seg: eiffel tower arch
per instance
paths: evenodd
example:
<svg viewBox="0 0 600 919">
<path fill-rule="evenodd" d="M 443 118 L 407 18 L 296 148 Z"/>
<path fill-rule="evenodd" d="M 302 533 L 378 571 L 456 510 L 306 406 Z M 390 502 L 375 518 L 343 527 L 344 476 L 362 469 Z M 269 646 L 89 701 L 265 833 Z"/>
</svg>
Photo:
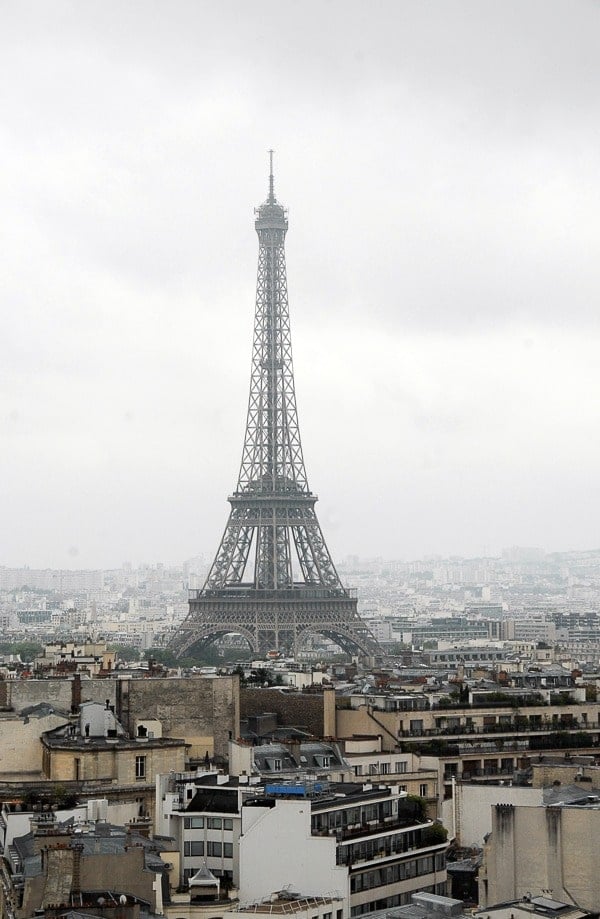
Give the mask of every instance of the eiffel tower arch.
<svg viewBox="0 0 600 919">
<path fill-rule="evenodd" d="M 240 633 L 257 656 L 273 650 L 296 654 L 311 635 L 319 634 L 335 642 L 343 651 L 364 656 L 380 655 L 379 646 L 358 613 L 356 594 L 342 585 L 327 547 L 315 511 L 316 495 L 309 490 L 299 431 L 294 382 L 284 242 L 288 226 L 287 211 L 277 200 L 274 192 L 273 161 L 271 150 L 268 199 L 255 211 L 259 250 L 250 388 L 245 436 L 236 491 L 228 498 L 232 508 L 218 549 L 203 588 L 190 591 L 189 612 L 169 645 L 180 657 L 196 646 L 208 645 L 227 633 Z"/>
</svg>

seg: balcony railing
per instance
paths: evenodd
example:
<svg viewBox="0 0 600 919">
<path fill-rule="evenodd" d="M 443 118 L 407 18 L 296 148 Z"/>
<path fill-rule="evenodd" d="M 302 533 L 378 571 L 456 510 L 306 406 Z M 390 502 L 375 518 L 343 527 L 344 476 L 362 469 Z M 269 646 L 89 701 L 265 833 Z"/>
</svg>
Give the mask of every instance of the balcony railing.
<svg viewBox="0 0 600 919">
<path fill-rule="evenodd" d="M 357 588 L 334 587 L 330 588 L 298 584 L 292 588 L 277 590 L 265 590 L 255 589 L 250 585 L 232 586 L 220 589 L 192 589 L 188 591 L 189 601 L 199 601 L 205 599 L 225 599 L 229 600 L 238 599 L 246 601 L 250 599 L 256 602 L 281 601 L 321 600 L 325 599 L 334 600 L 357 599 Z"/>
<path fill-rule="evenodd" d="M 480 727 L 467 725 L 431 728 L 415 732 L 410 730 L 399 732 L 399 738 L 419 740 L 423 738 L 450 738 L 454 740 L 463 737 L 481 736 L 493 734 L 536 733 L 547 733 L 563 731 L 575 731 L 592 732 L 600 730 L 600 722 L 589 722 L 574 719 L 554 721 L 532 722 L 511 721 L 487 725 Z"/>
<path fill-rule="evenodd" d="M 354 840 L 358 841 L 362 838 L 404 829 L 417 829 L 429 823 L 428 819 L 409 816 L 400 818 L 380 821 L 372 821 L 362 824 L 357 824 L 345 827 L 330 828 L 326 827 L 314 829 L 311 835 L 334 836 L 339 841 Z"/>
</svg>

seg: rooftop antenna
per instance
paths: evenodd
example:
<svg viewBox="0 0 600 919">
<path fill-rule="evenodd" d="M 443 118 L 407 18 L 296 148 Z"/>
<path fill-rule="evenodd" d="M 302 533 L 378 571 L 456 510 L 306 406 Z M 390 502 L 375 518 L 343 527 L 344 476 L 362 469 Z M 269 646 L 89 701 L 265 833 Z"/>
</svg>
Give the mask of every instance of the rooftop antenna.
<svg viewBox="0 0 600 919">
<path fill-rule="evenodd" d="M 276 203 L 274 192 L 274 186 L 273 163 L 273 149 L 271 149 L 267 152 L 269 152 L 270 164 L 269 187 L 269 194 L 268 203 L 272 204 Z"/>
</svg>

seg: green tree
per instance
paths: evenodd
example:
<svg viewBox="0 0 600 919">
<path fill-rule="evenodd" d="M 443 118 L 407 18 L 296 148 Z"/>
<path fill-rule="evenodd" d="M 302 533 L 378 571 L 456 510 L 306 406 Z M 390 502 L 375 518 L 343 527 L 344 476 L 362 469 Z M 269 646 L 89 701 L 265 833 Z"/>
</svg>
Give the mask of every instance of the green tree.
<svg viewBox="0 0 600 919">
<path fill-rule="evenodd" d="M 22 661 L 31 661 L 43 651 L 44 647 L 40 643 L 31 641 L 21 641 L 12 643 L 6 642 L 0 643 L 0 653 L 7 655 L 7 654 L 20 655 Z"/>
<path fill-rule="evenodd" d="M 140 661 L 140 650 L 131 645 L 117 644 L 109 646 L 109 650 L 114 651 L 117 659 L 125 662 L 134 661 Z"/>
<path fill-rule="evenodd" d="M 180 666 L 180 662 L 176 657 L 173 652 L 165 648 L 157 648 L 153 647 L 148 649 L 144 652 L 143 657 L 146 660 L 153 660 L 167 667 L 176 667 Z"/>
</svg>

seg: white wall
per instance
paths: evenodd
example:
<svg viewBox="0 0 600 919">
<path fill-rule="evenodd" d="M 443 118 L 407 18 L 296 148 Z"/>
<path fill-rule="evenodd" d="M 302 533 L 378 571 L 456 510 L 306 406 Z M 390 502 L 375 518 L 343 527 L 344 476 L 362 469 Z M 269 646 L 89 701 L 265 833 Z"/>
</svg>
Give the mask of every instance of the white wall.
<svg viewBox="0 0 600 919">
<path fill-rule="evenodd" d="M 450 832 L 456 835 L 458 844 L 464 847 L 474 846 L 483 847 L 484 837 L 492 831 L 492 806 L 496 804 L 530 805 L 534 806 L 543 803 L 543 789 L 517 786 L 482 785 L 455 783 L 453 801 L 444 803 L 453 803 L 452 816 L 454 823 L 453 828 L 444 822 Z"/>
<path fill-rule="evenodd" d="M 349 894 L 347 869 L 336 865 L 336 840 L 332 837 L 313 837 L 310 830 L 311 818 L 310 800 L 304 799 L 300 801 L 280 800 L 274 808 L 242 807 L 242 835 L 240 839 L 240 902 L 245 903 L 266 899 L 275 891 L 289 887 L 305 896 L 328 896 L 336 892 L 346 899 Z"/>
<path fill-rule="evenodd" d="M 230 740 L 228 745 L 229 773 L 232 776 L 239 776 L 243 774 L 251 775 L 253 771 L 253 753 L 252 746 L 248 744 L 239 743 L 234 740 Z"/>
</svg>

